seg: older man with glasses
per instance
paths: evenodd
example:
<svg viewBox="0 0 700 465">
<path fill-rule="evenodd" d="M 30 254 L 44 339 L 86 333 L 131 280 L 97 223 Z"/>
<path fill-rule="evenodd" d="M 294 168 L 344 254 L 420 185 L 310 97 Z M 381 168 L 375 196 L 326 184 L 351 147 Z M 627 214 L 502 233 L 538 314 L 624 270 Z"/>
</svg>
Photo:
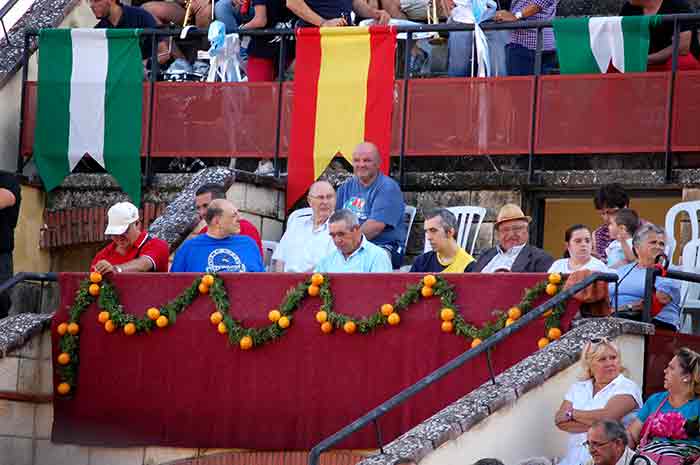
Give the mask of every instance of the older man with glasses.
<svg viewBox="0 0 700 465">
<path fill-rule="evenodd" d="M 528 228 L 532 218 L 525 215 L 519 206 L 512 204 L 506 204 L 499 211 L 495 225 L 496 230 L 497 246 L 487 250 L 481 255 L 470 271 L 488 273 L 505 271 L 510 272 L 547 272 L 554 260 L 551 256 L 544 251 L 528 244 L 529 236 Z"/>
<path fill-rule="evenodd" d="M 635 452 L 628 447 L 628 438 L 627 433 L 623 425 L 619 421 L 607 420 L 602 420 L 593 424 L 589 429 L 587 435 L 587 441 L 583 444 L 589 448 L 593 465 L 631 465 Z M 654 465 L 652 462 L 647 465 Z"/>
</svg>

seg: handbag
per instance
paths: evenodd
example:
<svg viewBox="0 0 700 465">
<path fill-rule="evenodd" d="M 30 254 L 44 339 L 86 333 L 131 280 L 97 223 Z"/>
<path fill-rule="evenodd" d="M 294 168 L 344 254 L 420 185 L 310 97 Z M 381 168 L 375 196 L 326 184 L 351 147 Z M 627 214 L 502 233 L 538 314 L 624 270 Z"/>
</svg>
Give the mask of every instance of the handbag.
<svg viewBox="0 0 700 465">
<path fill-rule="evenodd" d="M 651 422 L 660 411 L 663 406 L 668 400 L 668 395 L 652 415 L 647 418 L 642 429 L 642 433 L 643 433 L 637 448 L 637 454 L 647 457 L 658 465 L 683 465 L 685 457 L 681 455 L 669 454 L 663 454 L 649 450 L 644 450 L 649 444 L 648 436 L 651 428 Z"/>
</svg>

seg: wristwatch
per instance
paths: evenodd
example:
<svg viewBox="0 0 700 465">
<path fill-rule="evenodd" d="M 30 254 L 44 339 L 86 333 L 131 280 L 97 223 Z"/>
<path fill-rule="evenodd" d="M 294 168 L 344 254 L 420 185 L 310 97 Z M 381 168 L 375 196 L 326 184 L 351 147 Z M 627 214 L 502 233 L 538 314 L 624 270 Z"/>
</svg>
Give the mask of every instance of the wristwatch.
<svg viewBox="0 0 700 465">
<path fill-rule="evenodd" d="M 514 13 L 515 18 L 518 20 L 522 19 L 523 18 L 523 14 L 522 11 L 518 11 Z"/>
</svg>

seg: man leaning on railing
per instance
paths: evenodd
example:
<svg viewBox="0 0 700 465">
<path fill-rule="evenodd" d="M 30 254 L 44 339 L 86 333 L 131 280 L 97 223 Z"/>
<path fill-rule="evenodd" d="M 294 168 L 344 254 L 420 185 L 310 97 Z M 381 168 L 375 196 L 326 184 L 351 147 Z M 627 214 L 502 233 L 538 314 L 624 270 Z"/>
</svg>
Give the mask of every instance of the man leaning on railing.
<svg viewBox="0 0 700 465">
<path fill-rule="evenodd" d="M 17 224 L 19 213 L 21 199 L 20 194 L 20 187 L 15 175 L 10 173 L 0 172 L 0 284 L 12 278 L 13 270 L 14 230 Z M 10 295 L 6 292 L 0 295 L 0 319 L 8 315 L 11 304 Z"/>
</svg>

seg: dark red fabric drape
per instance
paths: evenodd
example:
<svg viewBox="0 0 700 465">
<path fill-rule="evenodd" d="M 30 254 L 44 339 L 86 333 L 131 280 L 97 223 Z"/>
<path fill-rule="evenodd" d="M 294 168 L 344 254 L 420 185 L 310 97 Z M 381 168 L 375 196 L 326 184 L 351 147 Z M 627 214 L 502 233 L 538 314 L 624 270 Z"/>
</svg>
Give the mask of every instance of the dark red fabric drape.
<svg viewBox="0 0 700 465">
<path fill-rule="evenodd" d="M 244 352 L 227 341 L 208 320 L 214 304 L 204 295 L 179 317 L 174 326 L 148 334 L 128 337 L 120 333 L 107 334 L 97 322 L 97 306 L 90 307 L 81 320 L 79 378 L 74 398 L 55 398 L 52 441 L 117 447 L 143 445 L 184 447 L 272 449 L 308 449 L 468 348 L 470 341 L 440 331 L 438 298 L 424 299 L 402 314 L 399 326 L 382 328 L 370 335 L 322 334 L 314 317 L 321 300 L 309 297 L 297 313 L 287 334 L 272 344 Z M 479 357 L 380 419 L 384 441 L 389 441 L 486 381 L 489 376 L 485 357 Z M 457 302 L 469 322 L 480 324 L 490 319 L 494 308 L 506 309 L 520 301 L 525 288 L 547 278 L 543 274 L 493 275 L 465 274 L 446 277 L 456 286 Z M 233 315 L 247 326 L 267 326 L 267 311 L 278 306 L 288 289 L 307 277 L 300 274 L 236 274 L 225 277 Z M 331 276 L 336 311 L 359 316 L 372 313 L 420 279 L 419 275 L 400 274 Z M 164 304 L 193 282 L 194 274 L 134 274 L 117 276 L 114 281 L 126 311 L 142 315 L 148 307 Z M 543 335 L 544 323 L 541 319 L 511 338 L 492 353 L 495 369 L 499 372 L 537 350 L 536 341 Z M 67 312 L 83 274 L 60 274 L 61 305 L 53 321 L 54 360 L 58 352 L 55 325 L 67 319 Z M 345 448 L 371 448 L 376 446 L 373 428 L 365 428 L 338 446 Z M 574 312 L 568 309 L 565 328 Z"/>
</svg>

